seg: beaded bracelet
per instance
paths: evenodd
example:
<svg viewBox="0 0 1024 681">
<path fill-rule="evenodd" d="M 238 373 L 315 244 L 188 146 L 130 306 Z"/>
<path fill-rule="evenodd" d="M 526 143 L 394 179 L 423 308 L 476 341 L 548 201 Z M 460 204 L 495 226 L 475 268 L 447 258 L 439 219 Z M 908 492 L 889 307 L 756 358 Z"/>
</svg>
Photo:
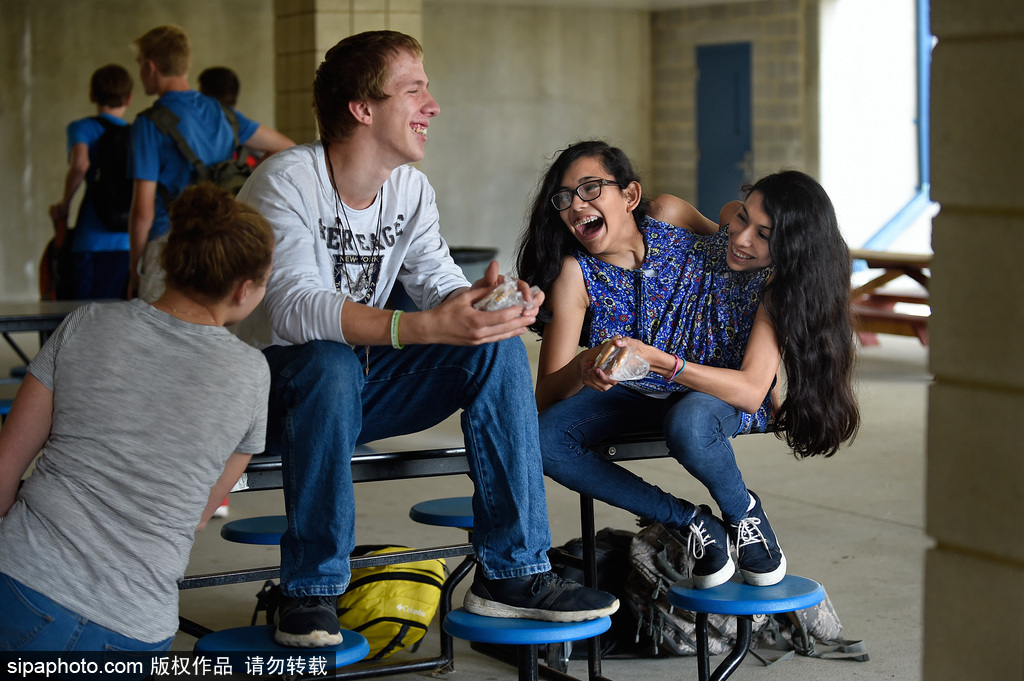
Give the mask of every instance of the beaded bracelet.
<svg viewBox="0 0 1024 681">
<path fill-rule="evenodd" d="M 403 349 L 404 347 L 399 340 L 398 330 L 399 320 L 403 310 L 394 310 L 391 321 L 390 332 L 391 344 L 394 349 Z"/>
</svg>

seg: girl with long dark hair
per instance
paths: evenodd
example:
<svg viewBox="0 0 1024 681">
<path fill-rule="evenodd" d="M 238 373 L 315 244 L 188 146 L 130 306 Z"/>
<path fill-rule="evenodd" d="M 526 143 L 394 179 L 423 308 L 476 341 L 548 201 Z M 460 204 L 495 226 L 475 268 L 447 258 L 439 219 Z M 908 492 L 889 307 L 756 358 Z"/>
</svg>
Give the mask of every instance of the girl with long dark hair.
<svg viewBox="0 0 1024 681">
<path fill-rule="evenodd" d="M 745 200 L 723 207 L 720 230 L 701 236 L 707 221 L 693 218 L 689 204 L 667 196 L 645 202 L 639 179 L 622 150 L 593 141 L 577 143 L 560 153 L 543 178 L 518 254 L 518 276 L 548 292 L 535 329 L 543 335 L 536 390 L 545 473 L 568 487 L 678 530 L 687 530 L 696 563 L 692 575 L 697 588 L 710 588 L 731 578 L 736 568 L 728 544 L 734 544 L 743 579 L 752 585 L 771 585 L 784 578 L 787 562 L 758 497 L 745 486 L 729 438 L 741 433 L 773 431 L 785 440 L 797 457 L 832 455 L 856 434 L 860 418 L 852 386 L 854 348 L 849 303 L 850 259 L 829 198 L 819 184 L 804 173 L 790 170 L 765 177 L 748 189 Z M 626 432 L 662 430 L 671 455 L 708 488 L 721 513 L 722 521 L 708 508 L 676 497 L 592 453 L 590 446 Z M 604 343 L 624 347 L 650 364 L 650 373 L 643 379 L 617 382 L 594 365 Z M 780 367 L 785 369 L 785 398 L 778 400 Z"/>
</svg>

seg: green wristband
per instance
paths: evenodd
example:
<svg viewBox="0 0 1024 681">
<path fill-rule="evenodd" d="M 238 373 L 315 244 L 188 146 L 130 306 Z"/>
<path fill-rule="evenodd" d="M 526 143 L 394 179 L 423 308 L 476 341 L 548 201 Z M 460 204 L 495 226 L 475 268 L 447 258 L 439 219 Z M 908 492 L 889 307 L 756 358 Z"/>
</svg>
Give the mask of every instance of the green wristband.
<svg viewBox="0 0 1024 681">
<path fill-rule="evenodd" d="M 404 347 L 399 341 L 398 328 L 399 320 L 403 310 L 394 310 L 391 321 L 390 332 L 391 344 L 394 349 L 403 349 Z"/>
</svg>

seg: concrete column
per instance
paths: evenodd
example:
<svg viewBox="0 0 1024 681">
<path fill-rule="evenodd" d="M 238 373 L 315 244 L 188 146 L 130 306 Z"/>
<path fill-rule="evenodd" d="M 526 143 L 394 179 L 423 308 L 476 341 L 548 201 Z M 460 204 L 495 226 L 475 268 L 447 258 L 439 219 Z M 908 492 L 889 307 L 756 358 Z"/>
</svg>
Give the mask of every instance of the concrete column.
<svg viewBox="0 0 1024 681">
<path fill-rule="evenodd" d="M 422 40 L 422 0 L 275 0 L 275 43 L 276 119 L 278 130 L 300 143 L 315 140 L 318 135 L 312 109 L 312 84 L 315 73 L 327 50 L 346 36 L 365 31 L 387 29 L 401 31 Z"/>
<path fill-rule="evenodd" d="M 1024 271 L 1018 259 L 1024 251 L 1024 195 L 1020 187 L 1020 159 L 1024 149 L 1024 23 L 1019 0 L 932 0 L 932 29 L 938 40 L 933 56 L 932 97 L 932 196 L 942 207 L 934 221 L 931 365 L 936 378 L 929 399 L 927 494 L 927 531 L 937 542 L 926 557 L 924 679 L 928 681 L 1024 679 L 1024 545 L 1016 523 L 1024 514 L 1024 458 L 1019 421 L 1024 410 Z"/>
</svg>

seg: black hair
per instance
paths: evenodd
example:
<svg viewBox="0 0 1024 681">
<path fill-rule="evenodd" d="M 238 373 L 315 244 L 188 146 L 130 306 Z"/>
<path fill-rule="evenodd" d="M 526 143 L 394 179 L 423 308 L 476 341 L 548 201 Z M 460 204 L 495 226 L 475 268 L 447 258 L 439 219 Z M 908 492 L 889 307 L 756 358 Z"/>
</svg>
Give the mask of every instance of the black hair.
<svg viewBox="0 0 1024 681">
<path fill-rule="evenodd" d="M 620 188 L 624 189 L 634 182 L 640 183 L 640 177 L 623 151 L 600 140 L 579 141 L 559 152 L 544 174 L 537 189 L 526 230 L 520 238 L 517 248 L 516 265 L 517 277 L 548 292 L 561 271 L 564 258 L 580 247 L 579 243 L 567 228 L 560 215 L 551 202 L 551 196 L 562 186 L 562 179 L 573 163 L 582 158 L 598 158 L 607 172 L 613 177 Z M 648 214 L 649 201 L 642 198 L 631 213 L 638 226 Z M 543 309 L 530 329 L 540 334 L 551 315 Z"/>
<path fill-rule="evenodd" d="M 126 105 L 133 89 L 133 81 L 128 71 L 123 67 L 117 64 L 109 64 L 96 70 L 92 75 L 90 81 L 90 95 L 93 102 L 100 106 L 115 108 Z"/>
<path fill-rule="evenodd" d="M 798 457 L 834 454 L 842 443 L 855 438 L 861 420 L 852 384 L 855 350 L 850 297 L 851 264 L 849 250 L 841 234 L 831 200 L 818 182 L 802 172 L 789 170 L 767 176 L 748 188 L 747 196 L 758 191 L 764 211 L 772 221 L 769 246 L 775 270 L 763 292 L 764 305 L 774 325 L 786 374 L 786 395 L 775 417 L 775 428 Z"/>
<path fill-rule="evenodd" d="M 234 108 L 236 106 L 240 90 L 240 82 L 236 73 L 228 67 L 210 67 L 203 71 L 198 78 L 200 92 L 217 100 L 226 106 Z"/>
</svg>

